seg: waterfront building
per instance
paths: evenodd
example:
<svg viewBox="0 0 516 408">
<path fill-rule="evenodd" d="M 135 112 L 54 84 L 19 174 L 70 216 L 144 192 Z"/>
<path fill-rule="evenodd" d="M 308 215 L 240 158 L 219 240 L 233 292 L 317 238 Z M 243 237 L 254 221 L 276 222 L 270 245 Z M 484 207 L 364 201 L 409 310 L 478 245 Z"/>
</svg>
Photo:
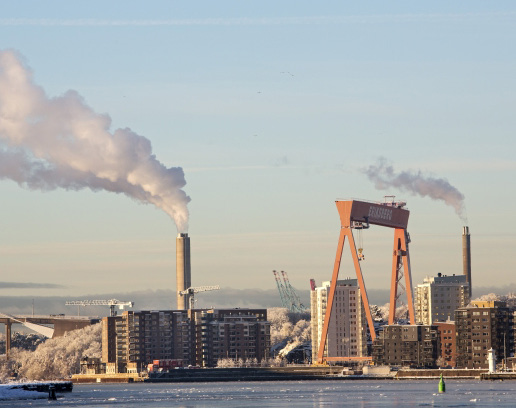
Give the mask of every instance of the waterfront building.
<svg viewBox="0 0 516 408">
<path fill-rule="evenodd" d="M 102 362 L 106 364 L 106 373 L 135 373 L 144 370 L 156 360 L 174 360 L 181 361 L 183 365 L 215 366 L 219 358 L 246 359 L 255 358 L 259 361 L 269 356 L 270 342 L 270 324 L 267 320 L 266 309 L 195 309 L 189 310 L 140 311 L 125 311 L 122 315 L 103 318 L 102 347 Z"/>
<path fill-rule="evenodd" d="M 93 358 L 85 356 L 80 361 L 81 374 L 93 375 L 98 374 L 104 374 L 106 369 L 105 364 L 102 363 L 100 358 Z"/>
<path fill-rule="evenodd" d="M 502 363 L 513 352 L 514 342 L 512 327 L 513 312 L 507 306 L 505 302 L 497 301 L 474 301 L 468 306 L 458 309 L 455 314 L 457 346 L 457 368 L 488 368 L 488 351 L 493 348 L 498 363 Z"/>
<path fill-rule="evenodd" d="M 431 368 L 435 367 L 440 354 L 440 339 L 435 325 L 395 325 L 385 325 L 383 330 L 373 343 L 372 348 L 372 355 L 373 363 L 377 365 L 406 366 Z"/>
<path fill-rule="evenodd" d="M 447 367 L 456 368 L 456 359 L 457 355 L 456 344 L 456 329 L 455 322 L 449 320 L 445 322 L 438 322 L 434 324 L 437 328 L 440 339 L 441 349 L 440 354 L 441 360 L 438 365 L 441 367 Z"/>
<path fill-rule="evenodd" d="M 367 355 L 367 323 L 361 293 L 356 279 L 338 280 L 335 292 L 331 316 L 328 329 L 328 334 L 325 353 L 327 357 L 363 357 Z M 330 288 L 330 282 L 323 282 L 322 286 L 314 288 L 311 292 L 311 323 L 312 345 L 312 358 L 317 357 L 326 311 L 327 300 Z"/>
<path fill-rule="evenodd" d="M 102 351 L 102 360 L 106 365 L 106 373 L 135 373 L 144 370 L 153 360 L 170 359 L 180 359 L 190 363 L 193 359 L 192 346 L 192 328 L 187 311 L 165 310 L 167 311 L 125 311 L 122 315 L 103 318 Z"/>
<path fill-rule="evenodd" d="M 216 309 L 214 310 L 202 310 L 194 311 L 192 316 L 195 328 L 195 365 L 206 367 L 215 367 L 219 359 L 245 360 L 258 362 L 269 358 L 270 343 L 270 324 L 267 320 L 267 309 Z"/>
<path fill-rule="evenodd" d="M 448 276 L 438 273 L 437 277 L 427 277 L 422 284 L 417 285 L 416 290 L 416 322 L 426 325 L 434 324 L 436 322 L 444 322 L 450 319 L 454 319 L 455 310 L 461 307 L 467 306 L 470 300 L 469 290 L 469 286 L 466 275 L 456 275 Z"/>
</svg>

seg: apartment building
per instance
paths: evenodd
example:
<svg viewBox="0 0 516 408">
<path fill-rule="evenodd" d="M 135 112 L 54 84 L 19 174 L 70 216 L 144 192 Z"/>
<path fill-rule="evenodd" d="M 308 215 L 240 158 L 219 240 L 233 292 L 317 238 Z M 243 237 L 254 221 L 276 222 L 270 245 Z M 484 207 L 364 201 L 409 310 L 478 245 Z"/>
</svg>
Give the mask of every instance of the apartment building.
<svg viewBox="0 0 516 408">
<path fill-rule="evenodd" d="M 470 305 L 458 309 L 455 314 L 457 346 L 457 367 L 462 368 L 488 368 L 488 361 L 487 359 L 488 351 L 492 348 L 495 352 L 497 363 L 500 363 L 513 352 L 514 346 L 513 327 L 512 323 L 513 317 L 513 313 L 507 306 L 505 302 L 497 301 L 473 301 Z"/>
<path fill-rule="evenodd" d="M 373 363 L 377 365 L 408 366 L 417 367 L 434 368 L 440 355 L 440 341 L 436 325 L 387 325 L 376 339 L 373 343 L 372 352 Z"/>
<path fill-rule="evenodd" d="M 103 318 L 102 351 L 103 363 L 106 363 L 106 372 L 138 372 L 144 369 L 148 363 L 158 359 L 179 359 L 189 363 L 193 361 L 193 354 L 191 349 L 192 331 L 190 320 L 186 311 L 179 311 L 170 310 L 166 311 L 125 311 L 121 316 L 107 317 Z"/>
<path fill-rule="evenodd" d="M 456 309 L 467 306 L 470 300 L 469 290 L 469 286 L 466 275 L 456 275 L 448 276 L 438 273 L 437 277 L 427 277 L 422 284 L 417 285 L 415 298 L 416 322 L 425 325 L 430 325 L 436 322 L 443 322 L 454 318 L 454 314 Z"/>
<path fill-rule="evenodd" d="M 195 329 L 195 365 L 210 367 L 216 366 L 219 359 L 248 360 L 261 361 L 269 358 L 270 343 L 270 322 L 268 322 L 266 309 L 219 309 L 211 310 L 194 311 L 193 318 Z"/>
<path fill-rule="evenodd" d="M 329 357 L 362 357 L 367 355 L 367 323 L 361 294 L 356 278 L 337 281 L 328 331 L 325 355 Z M 311 315 L 312 353 L 313 359 L 317 356 L 323 327 L 330 286 L 330 282 L 323 282 L 322 286 L 311 291 Z"/>
<path fill-rule="evenodd" d="M 184 365 L 215 366 L 219 358 L 255 358 L 259 360 L 267 358 L 270 347 L 270 326 L 265 309 L 216 309 L 212 310 L 175 310 L 153 311 L 125 311 L 122 315 L 103 318 L 102 349 L 102 362 L 106 364 L 106 373 L 140 372 L 155 360 L 179 360 Z"/>
<path fill-rule="evenodd" d="M 454 321 L 448 321 L 444 322 L 438 322 L 434 324 L 437 328 L 440 339 L 441 348 L 440 355 L 442 358 L 439 365 L 441 367 L 449 367 L 453 368 L 456 367 L 457 350 L 456 343 L 456 327 Z"/>
</svg>

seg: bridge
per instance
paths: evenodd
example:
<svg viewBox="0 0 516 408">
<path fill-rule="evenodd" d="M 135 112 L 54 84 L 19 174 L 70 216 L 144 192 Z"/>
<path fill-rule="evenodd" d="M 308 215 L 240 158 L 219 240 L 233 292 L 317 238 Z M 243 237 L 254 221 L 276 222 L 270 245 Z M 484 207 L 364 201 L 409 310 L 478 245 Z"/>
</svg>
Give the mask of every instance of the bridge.
<svg viewBox="0 0 516 408">
<path fill-rule="evenodd" d="M 13 324 L 22 324 L 31 329 L 47 337 L 52 338 L 61 337 L 67 332 L 83 328 L 100 322 L 102 318 L 98 317 L 72 316 L 67 316 L 62 314 L 54 315 L 22 315 L 14 316 L 0 313 L 0 324 L 5 324 L 6 346 L 6 358 L 9 358 L 9 354 L 11 347 L 11 333 Z"/>
</svg>

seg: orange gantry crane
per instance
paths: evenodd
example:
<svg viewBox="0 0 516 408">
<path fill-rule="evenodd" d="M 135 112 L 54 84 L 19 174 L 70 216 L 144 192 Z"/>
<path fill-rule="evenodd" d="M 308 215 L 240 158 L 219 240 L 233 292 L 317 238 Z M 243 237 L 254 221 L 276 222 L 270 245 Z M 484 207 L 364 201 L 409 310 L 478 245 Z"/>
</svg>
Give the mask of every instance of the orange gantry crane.
<svg viewBox="0 0 516 408">
<path fill-rule="evenodd" d="M 357 251 L 352 231 L 354 229 L 360 230 L 367 228 L 371 225 L 377 225 L 394 229 L 394 242 L 392 260 L 392 269 L 390 297 L 389 324 L 393 324 L 395 319 L 396 305 L 398 298 L 398 285 L 402 285 L 400 281 L 404 275 L 410 323 L 415 325 L 415 317 L 413 303 L 409 253 L 408 245 L 410 241 L 407 229 L 409 211 L 404 208 L 406 202 L 395 202 L 393 196 L 386 196 L 391 198 L 382 203 L 375 203 L 355 200 L 341 201 L 336 201 L 341 223 L 341 228 L 329 294 L 327 300 L 326 310 L 317 359 L 319 365 L 326 361 L 362 359 L 365 357 L 328 357 L 324 355 L 333 303 L 340 267 L 345 239 L 348 238 L 350 250 L 359 286 L 362 296 L 367 321 L 371 338 L 373 342 L 376 336 L 360 262 L 363 258 L 361 251 Z"/>
</svg>

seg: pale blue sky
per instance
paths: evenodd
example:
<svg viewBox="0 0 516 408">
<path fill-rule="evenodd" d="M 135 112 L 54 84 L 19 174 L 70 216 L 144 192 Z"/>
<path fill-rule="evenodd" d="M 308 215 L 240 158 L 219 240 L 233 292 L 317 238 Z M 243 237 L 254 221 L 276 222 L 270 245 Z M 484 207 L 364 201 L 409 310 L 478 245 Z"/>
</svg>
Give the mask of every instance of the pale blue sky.
<svg viewBox="0 0 516 408">
<path fill-rule="evenodd" d="M 234 2 L 112 1 L 108 2 L 22 1 L 2 3 L 0 22 L 0 49 L 16 49 L 33 71 L 35 80 L 52 98 L 74 88 L 96 112 L 110 114 L 114 129 L 128 127 L 152 141 L 155 156 L 167 166 L 183 167 L 187 183 L 184 189 L 190 197 L 193 284 L 265 289 L 275 287 L 271 269 L 287 270 L 294 286 L 307 289 L 309 277 L 319 282 L 330 279 L 339 231 L 339 218 L 333 201 L 338 198 L 382 199 L 384 194 L 395 194 L 409 203 L 413 284 L 434 273 L 461 273 L 461 221 L 446 204 L 394 190 L 380 191 L 359 171 L 384 156 L 398 171 L 422 171 L 424 175 L 446 179 L 463 193 L 472 236 L 474 285 L 515 283 L 515 161 L 516 7 L 513 2 L 461 1 L 407 2 Z M 79 296 L 83 294 L 175 287 L 175 225 L 165 213 L 111 193 L 51 191 L 46 193 L 23 190 L 10 180 L 0 180 L 3 216 L 0 220 L 0 281 L 60 283 L 65 289 L 4 289 L 5 294 L 43 294 Z M 388 287 L 392 232 L 372 228 L 364 233 L 366 285 L 371 288 Z M 340 272 L 347 276 L 353 273 L 349 268 Z"/>
</svg>

